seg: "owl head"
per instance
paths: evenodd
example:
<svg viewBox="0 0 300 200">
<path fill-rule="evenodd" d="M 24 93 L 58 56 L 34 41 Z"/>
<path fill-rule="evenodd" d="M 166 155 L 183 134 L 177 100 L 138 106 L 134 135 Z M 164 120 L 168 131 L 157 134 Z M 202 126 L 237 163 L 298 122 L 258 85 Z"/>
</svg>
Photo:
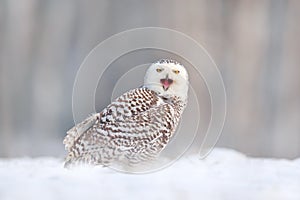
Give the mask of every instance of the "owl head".
<svg viewBox="0 0 300 200">
<path fill-rule="evenodd" d="M 188 78 L 188 74 L 184 66 L 176 61 L 168 59 L 162 59 L 152 64 L 147 71 L 144 80 L 144 87 L 145 87 L 158 93 L 163 96 L 167 97 L 172 96 L 176 96 L 180 97 L 183 101 L 187 101 L 189 83 Z"/>
</svg>

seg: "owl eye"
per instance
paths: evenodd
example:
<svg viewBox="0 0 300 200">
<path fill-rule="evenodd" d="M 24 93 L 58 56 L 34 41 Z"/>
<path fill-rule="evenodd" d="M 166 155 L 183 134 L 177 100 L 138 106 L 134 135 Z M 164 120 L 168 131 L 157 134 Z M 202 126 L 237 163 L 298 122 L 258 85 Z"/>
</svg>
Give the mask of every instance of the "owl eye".
<svg viewBox="0 0 300 200">
<path fill-rule="evenodd" d="M 156 71 L 158 72 L 162 72 L 164 70 L 160 68 L 157 68 Z"/>
<path fill-rule="evenodd" d="M 174 70 L 172 71 L 176 74 L 179 74 L 181 72 L 178 70 Z"/>
</svg>

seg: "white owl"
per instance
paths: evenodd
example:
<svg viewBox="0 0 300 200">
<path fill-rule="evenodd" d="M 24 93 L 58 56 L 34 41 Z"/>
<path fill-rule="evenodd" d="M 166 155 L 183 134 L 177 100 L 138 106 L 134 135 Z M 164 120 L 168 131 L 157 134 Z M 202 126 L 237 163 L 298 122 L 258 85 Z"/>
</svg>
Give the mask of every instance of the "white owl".
<svg viewBox="0 0 300 200">
<path fill-rule="evenodd" d="M 188 79 L 188 74 L 183 65 L 173 60 L 163 59 L 151 65 L 145 74 L 143 87 L 131 90 L 122 95 L 104 109 L 102 112 L 94 114 L 68 131 L 66 136 L 63 142 L 68 153 L 65 163 L 66 167 L 75 164 L 87 164 L 108 166 L 117 163 L 125 163 L 129 165 L 133 165 L 156 158 L 159 154 L 166 146 L 175 132 L 180 119 L 187 103 L 188 91 L 189 84 Z"/>
</svg>

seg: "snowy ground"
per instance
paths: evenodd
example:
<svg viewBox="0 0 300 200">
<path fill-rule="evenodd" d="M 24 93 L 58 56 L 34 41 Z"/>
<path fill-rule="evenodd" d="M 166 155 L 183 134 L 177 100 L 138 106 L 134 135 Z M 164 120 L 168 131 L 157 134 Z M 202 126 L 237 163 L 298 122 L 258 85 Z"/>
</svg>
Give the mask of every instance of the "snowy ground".
<svg viewBox="0 0 300 200">
<path fill-rule="evenodd" d="M 286 160 L 264 159 L 249 158 L 235 151 L 223 149 L 216 149 L 204 160 L 200 160 L 195 156 L 186 157 L 181 159 L 171 166 L 163 170 L 153 173 L 138 175 L 120 173 L 110 169 L 97 167 L 93 168 L 83 168 L 71 170 L 62 169 L 62 160 L 54 158 L 44 158 L 32 159 L 28 158 L 14 159 L 0 159 L 0 200 L 66 200 L 70 199 L 74 200 L 85 199 L 89 200 L 124 199 L 140 199 L 144 200 L 149 199 L 169 199 L 176 200 L 174 199 L 233 200 L 247 199 L 276 200 L 278 199 L 283 200 L 291 199 L 300 200 L 300 159 L 290 161 Z"/>
</svg>

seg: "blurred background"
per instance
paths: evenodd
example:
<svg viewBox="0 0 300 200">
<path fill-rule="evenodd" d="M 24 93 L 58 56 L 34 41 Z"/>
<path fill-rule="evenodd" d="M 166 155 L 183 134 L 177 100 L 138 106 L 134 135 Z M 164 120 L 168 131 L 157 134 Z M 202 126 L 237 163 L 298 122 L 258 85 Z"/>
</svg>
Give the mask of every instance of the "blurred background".
<svg viewBox="0 0 300 200">
<path fill-rule="evenodd" d="M 0 157 L 29 156 L 61 156 L 65 153 L 62 141 L 66 131 L 74 125 L 72 114 L 72 89 L 77 70 L 87 54 L 100 42 L 116 33 L 137 27 L 154 26 L 169 28 L 185 33 L 204 46 L 214 59 L 220 70 L 224 80 L 228 99 L 226 124 L 217 146 L 233 148 L 252 156 L 295 158 L 300 156 L 300 25 L 300 1 L 296 0 L 177 0 L 152 1 L 104 0 L 98 1 L 72 0 L 0 0 Z M 142 54 L 149 60 L 149 55 Z"/>
</svg>

